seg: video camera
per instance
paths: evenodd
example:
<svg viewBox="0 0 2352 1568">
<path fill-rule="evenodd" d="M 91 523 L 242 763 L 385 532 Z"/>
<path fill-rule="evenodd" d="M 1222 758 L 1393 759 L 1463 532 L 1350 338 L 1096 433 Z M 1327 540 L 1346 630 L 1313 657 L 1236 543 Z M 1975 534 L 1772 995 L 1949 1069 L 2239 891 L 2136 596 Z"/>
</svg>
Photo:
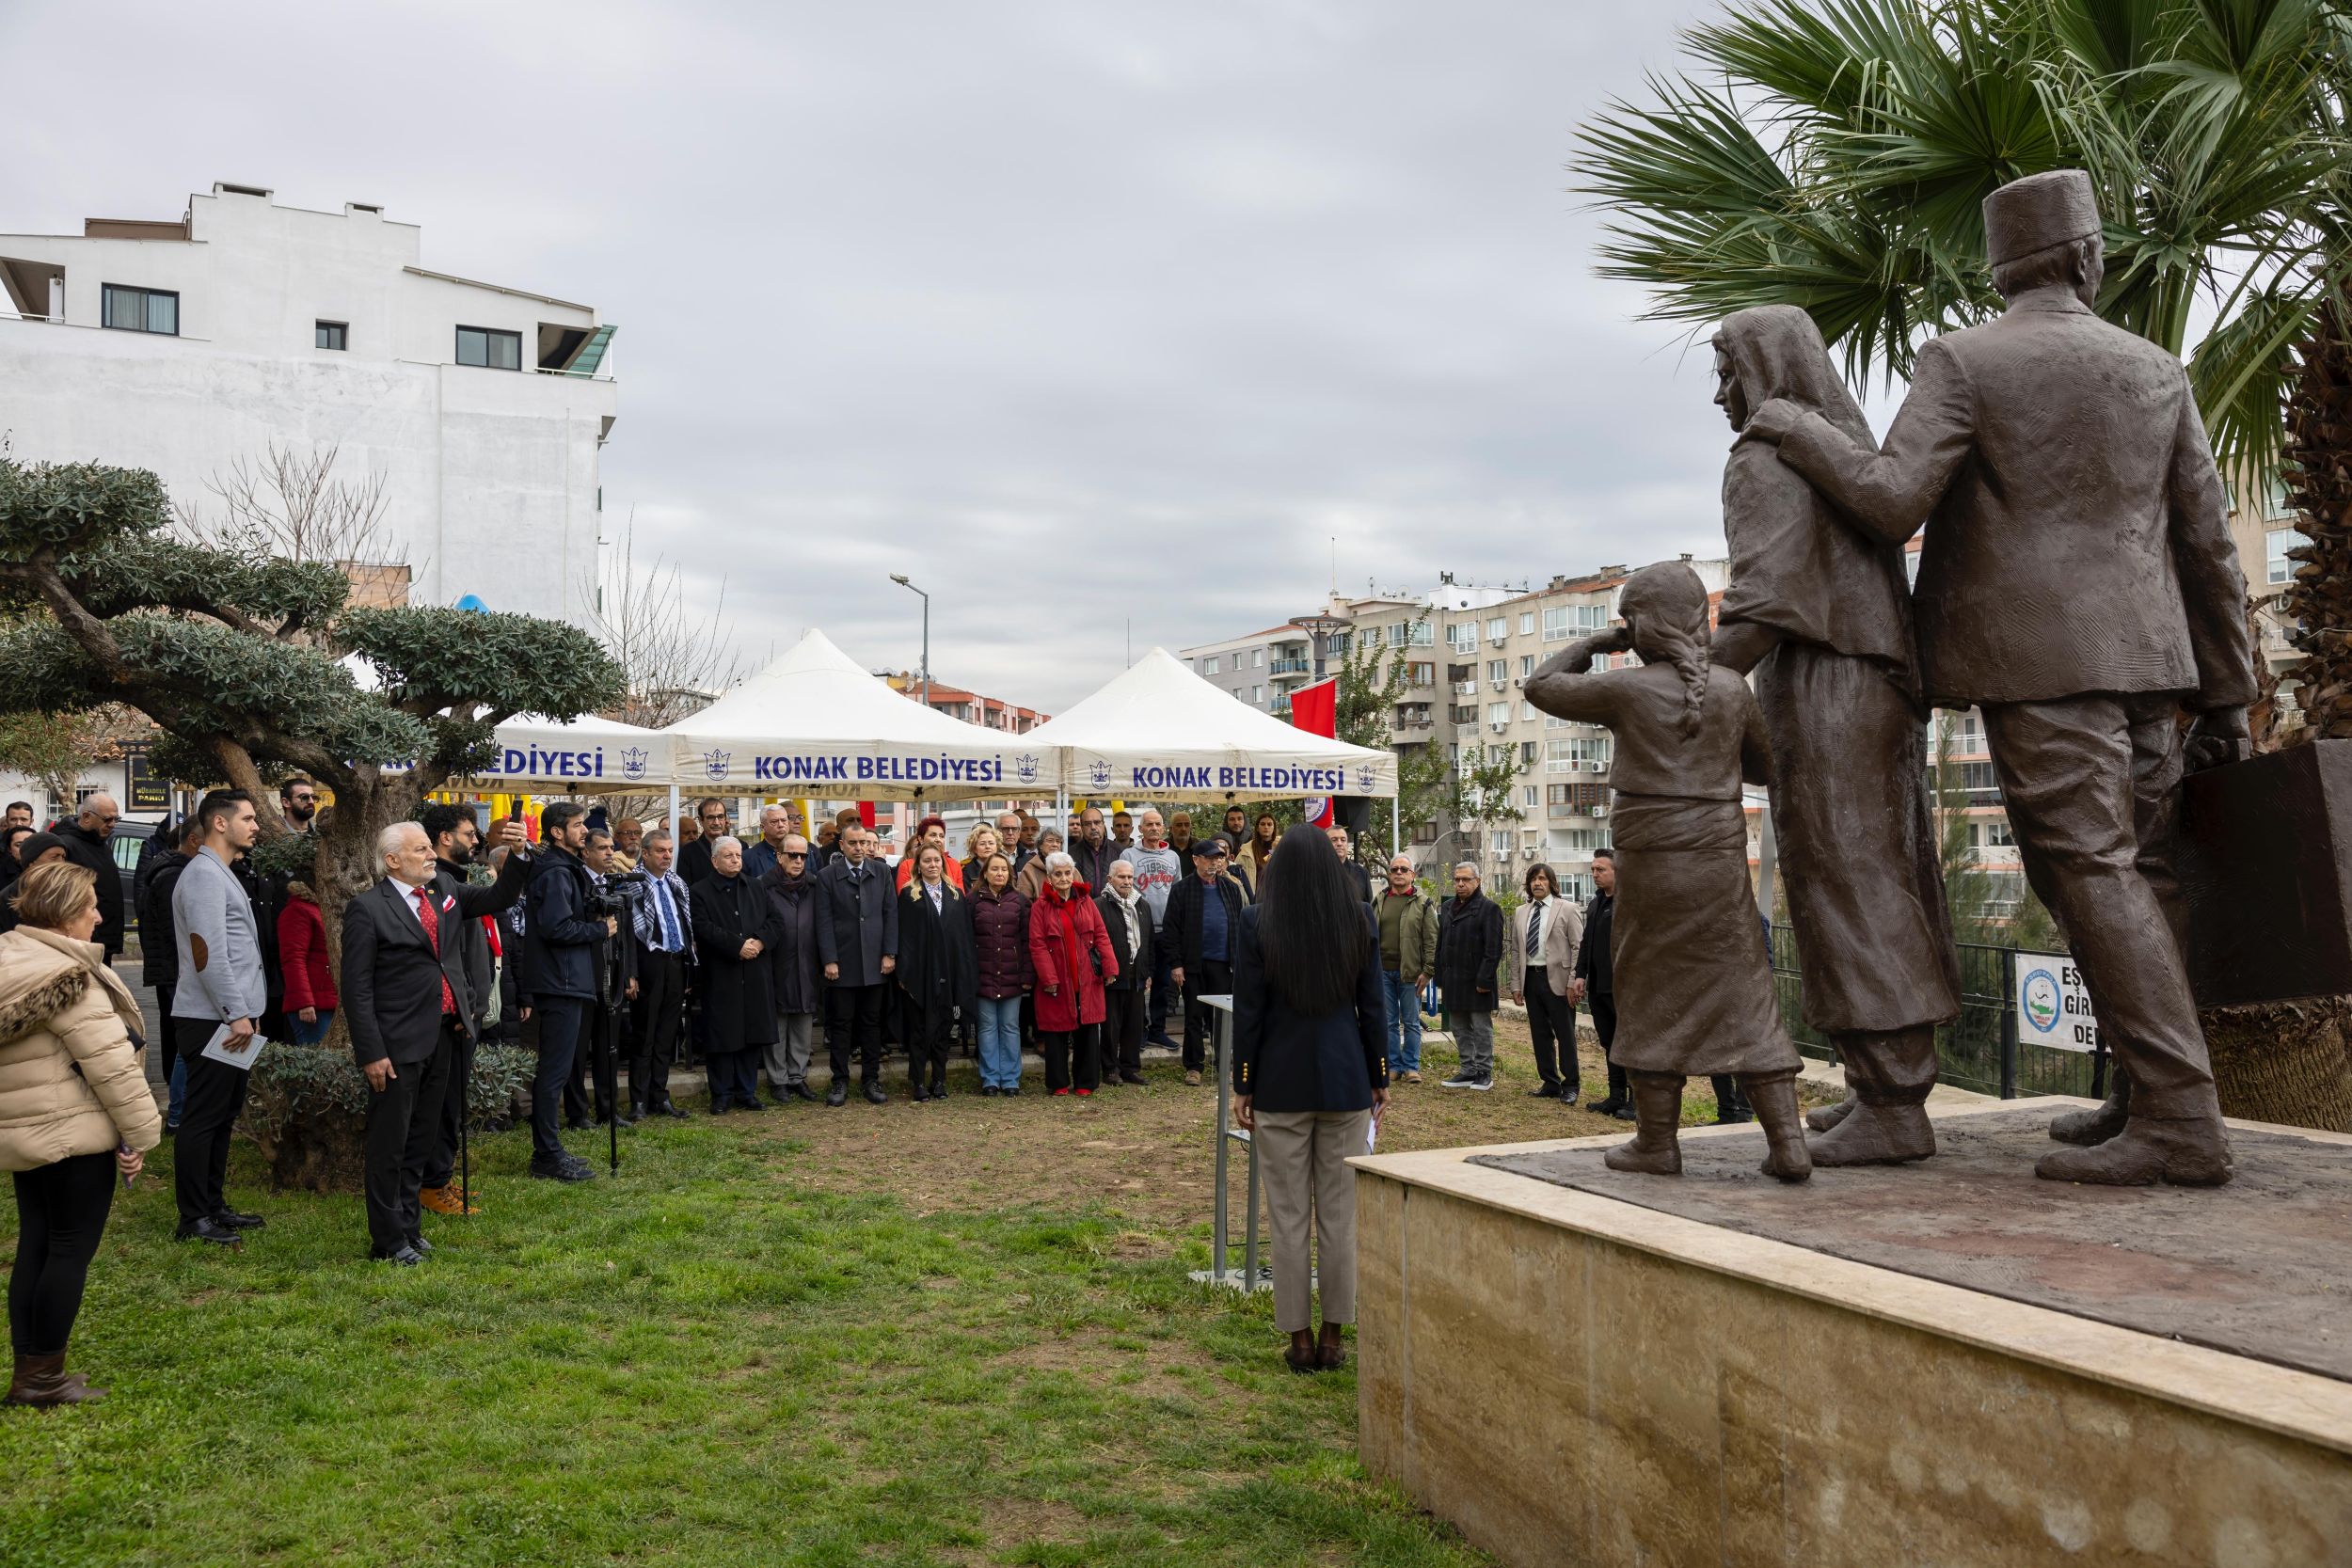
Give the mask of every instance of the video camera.
<svg viewBox="0 0 2352 1568">
<path fill-rule="evenodd" d="M 602 886 L 592 890 L 587 899 L 587 913 L 593 917 L 628 917 L 633 914 L 635 904 L 645 897 L 650 879 L 644 872 L 612 872 L 604 877 Z"/>
</svg>

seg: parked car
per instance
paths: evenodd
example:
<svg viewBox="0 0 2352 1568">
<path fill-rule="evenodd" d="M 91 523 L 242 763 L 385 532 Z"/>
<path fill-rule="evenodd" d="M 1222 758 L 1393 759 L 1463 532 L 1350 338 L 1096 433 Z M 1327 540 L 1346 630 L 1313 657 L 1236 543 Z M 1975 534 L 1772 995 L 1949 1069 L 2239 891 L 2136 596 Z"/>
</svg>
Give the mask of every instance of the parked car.
<svg viewBox="0 0 2352 1568">
<path fill-rule="evenodd" d="M 117 821 L 109 841 L 109 847 L 122 882 L 125 929 L 137 929 L 138 905 L 136 876 L 147 844 L 157 832 L 160 824 L 124 819 Z"/>
</svg>

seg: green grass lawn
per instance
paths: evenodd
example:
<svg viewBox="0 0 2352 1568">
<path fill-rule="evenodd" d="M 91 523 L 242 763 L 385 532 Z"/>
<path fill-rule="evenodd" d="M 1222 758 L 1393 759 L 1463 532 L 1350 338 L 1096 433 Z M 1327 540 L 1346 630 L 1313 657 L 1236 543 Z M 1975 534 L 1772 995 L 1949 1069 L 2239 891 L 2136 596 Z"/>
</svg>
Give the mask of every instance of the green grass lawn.
<svg viewBox="0 0 2352 1568">
<path fill-rule="evenodd" d="M 436 1256 L 407 1271 L 368 1262 L 358 1199 L 262 1192 L 258 1161 L 241 1147 L 230 1193 L 270 1221 L 239 1254 L 170 1241 L 169 1147 L 114 1212 L 72 1354 L 113 1397 L 83 1410 L 0 1412 L 0 1564 L 1455 1564 L 1486 1561 L 1357 1465 L 1353 1372 L 1300 1378 L 1281 1368 L 1269 1301 L 1209 1292 L 1184 1277 L 1205 1259 L 1206 1096 L 1155 1068 L 1153 1087 L 1086 1103 L 1038 1098 L 658 1123 L 626 1136 L 622 1178 L 572 1188 L 524 1180 L 522 1134 L 477 1144 L 475 1172 L 489 1212 L 469 1221 L 427 1215 Z M 1120 1195 L 1122 1138 L 1183 1140 L 1202 1180 L 1171 1202 L 1156 1173 Z M 959 1143 L 984 1144 L 1010 1171 L 985 1203 L 930 1196 L 970 1175 Z"/>
</svg>

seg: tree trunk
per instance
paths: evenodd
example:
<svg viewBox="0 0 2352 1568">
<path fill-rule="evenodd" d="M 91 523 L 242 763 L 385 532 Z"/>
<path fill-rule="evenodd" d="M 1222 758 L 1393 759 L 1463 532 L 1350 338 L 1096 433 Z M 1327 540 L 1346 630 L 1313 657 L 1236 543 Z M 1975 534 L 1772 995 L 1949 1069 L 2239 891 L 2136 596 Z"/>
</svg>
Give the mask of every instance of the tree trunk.
<svg viewBox="0 0 2352 1568">
<path fill-rule="evenodd" d="M 2200 1014 L 2225 1116 L 2352 1133 L 2352 1002 L 2340 997 L 2208 1009 Z"/>
</svg>

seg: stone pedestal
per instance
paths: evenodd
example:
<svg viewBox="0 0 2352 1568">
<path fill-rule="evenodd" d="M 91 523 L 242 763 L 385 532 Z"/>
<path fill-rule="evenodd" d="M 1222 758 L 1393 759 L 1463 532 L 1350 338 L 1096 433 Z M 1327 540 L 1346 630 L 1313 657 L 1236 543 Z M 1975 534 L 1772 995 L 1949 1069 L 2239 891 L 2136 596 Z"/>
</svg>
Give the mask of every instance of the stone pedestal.
<svg viewBox="0 0 2352 1568">
<path fill-rule="evenodd" d="M 2048 1563 L 2352 1564 L 2352 1138 L 2233 1124 L 2244 1178 L 2217 1193 L 2060 1188 L 2030 1175 L 2047 1117 L 2078 1101 L 2047 1100 L 1937 1114 L 1947 1157 L 1898 1170 L 1821 1172 L 1804 1188 L 1749 1179 L 1762 1148 L 1753 1129 L 1687 1130 L 1683 1179 L 1617 1177 L 1597 1155 L 1620 1138 L 1372 1157 L 1359 1168 L 1360 1446 L 1365 1465 L 1510 1564 L 1753 1564 L 1804 1568 Z"/>
</svg>

